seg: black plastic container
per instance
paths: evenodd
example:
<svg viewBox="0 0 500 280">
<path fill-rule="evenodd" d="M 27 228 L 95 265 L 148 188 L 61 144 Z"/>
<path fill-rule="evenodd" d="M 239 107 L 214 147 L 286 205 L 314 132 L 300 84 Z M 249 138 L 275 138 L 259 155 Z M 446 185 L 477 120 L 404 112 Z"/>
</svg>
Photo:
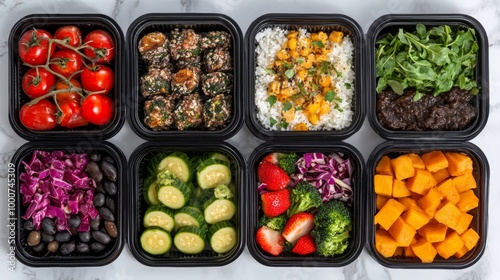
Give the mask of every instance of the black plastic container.
<svg viewBox="0 0 500 280">
<path fill-rule="evenodd" d="M 485 250 L 487 239 L 488 215 L 489 170 L 488 160 L 482 151 L 476 145 L 466 142 L 449 142 L 445 143 L 425 141 L 419 141 L 414 143 L 389 141 L 381 144 L 374 149 L 367 162 L 366 177 L 367 211 L 366 214 L 367 248 L 372 257 L 382 265 L 390 268 L 419 269 L 462 269 L 471 266 L 479 260 L 483 254 Z M 432 263 L 422 263 L 417 257 L 410 259 L 403 256 L 399 257 L 387 258 L 378 253 L 375 247 L 375 233 L 374 216 L 376 213 L 376 197 L 373 186 L 373 178 L 375 174 L 375 167 L 382 157 L 386 155 L 391 158 L 408 153 L 415 153 L 420 155 L 427 152 L 435 151 L 438 150 L 445 152 L 459 152 L 467 155 L 473 160 L 473 174 L 478 186 L 474 191 L 479 200 L 479 207 L 468 212 L 470 214 L 474 216 L 470 226 L 479 234 L 480 238 L 475 248 L 474 248 L 461 258 L 452 257 L 446 260 L 437 255 Z"/>
<path fill-rule="evenodd" d="M 133 152 L 129 160 L 129 178 L 132 188 L 129 199 L 130 206 L 128 215 L 130 223 L 128 225 L 128 244 L 133 256 L 141 263 L 148 266 L 169 267 L 223 266 L 232 262 L 242 253 L 245 245 L 245 236 L 246 232 L 245 221 L 246 199 L 245 201 L 246 173 L 245 163 L 241 154 L 232 146 L 226 143 L 215 142 L 201 143 L 182 143 L 178 142 L 158 143 L 153 143 L 149 142 L 141 145 Z M 167 153 L 175 151 L 185 152 L 188 156 L 201 155 L 206 152 L 219 152 L 226 155 L 231 162 L 231 169 L 234 186 L 234 201 L 237 207 L 237 211 L 231 220 L 235 226 L 237 234 L 237 243 L 229 252 L 221 254 L 214 253 L 208 246 L 209 242 L 206 241 L 207 247 L 199 254 L 191 255 L 182 253 L 176 249 L 174 244 L 169 252 L 161 256 L 154 256 L 147 253 L 141 248 L 140 239 L 141 234 L 144 229 L 143 222 L 143 217 L 148 206 L 144 198 L 143 191 L 144 180 L 146 179 L 149 162 L 153 156 L 159 153 Z"/>
<path fill-rule="evenodd" d="M 267 266 L 282 267 L 340 267 L 348 265 L 356 259 L 362 251 L 365 240 L 365 195 L 363 178 L 364 174 L 364 160 L 361 154 L 354 147 L 349 144 L 341 142 L 333 142 L 328 144 L 320 143 L 303 143 L 299 144 L 291 142 L 273 142 L 265 143 L 257 147 L 248 159 L 248 169 L 249 185 L 247 193 L 248 207 L 248 233 L 247 242 L 250 253 L 258 262 Z M 333 257 L 326 257 L 320 256 L 316 253 L 309 256 L 303 256 L 295 255 L 289 252 L 284 252 L 279 256 L 273 256 L 263 251 L 256 243 L 255 235 L 259 227 L 258 223 L 263 214 L 260 203 L 260 196 L 257 189 L 258 183 L 257 172 L 257 168 L 263 157 L 272 152 L 292 152 L 303 153 L 310 152 L 333 153 L 341 153 L 350 158 L 353 166 L 352 183 L 353 197 L 351 209 L 352 221 L 352 228 L 349 246 L 343 254 Z"/>
<path fill-rule="evenodd" d="M 15 171 L 15 175 L 12 189 L 9 183 L 9 193 L 13 190 L 15 193 L 15 213 L 9 213 L 9 218 L 15 219 L 15 235 L 16 257 L 20 262 L 28 266 L 37 267 L 69 267 L 102 266 L 109 264 L 115 260 L 122 251 L 125 240 L 125 233 L 126 227 L 124 224 L 126 220 L 124 213 L 126 207 L 125 203 L 128 192 L 125 173 L 126 163 L 126 159 L 123 153 L 117 147 L 110 143 L 104 142 L 95 143 L 85 142 L 76 143 L 64 142 L 57 143 L 37 142 L 30 142 L 22 146 L 17 150 L 12 159 L 11 164 Z M 118 232 L 118 236 L 111 241 L 102 252 L 97 253 L 83 254 L 75 252 L 68 255 L 62 255 L 59 250 L 56 254 L 49 253 L 45 254 L 38 254 L 34 252 L 32 248 L 27 245 L 27 239 L 28 233 L 23 227 L 24 221 L 21 217 L 25 214 L 26 207 L 22 205 L 22 195 L 20 192 L 20 184 L 19 175 L 25 171 L 23 161 L 28 162 L 31 158 L 35 150 L 52 151 L 63 151 L 69 153 L 86 153 L 97 152 L 101 153 L 103 157 L 108 156 L 114 161 L 117 171 L 117 179 L 116 183 L 118 192 L 115 195 L 115 222 Z"/>
<path fill-rule="evenodd" d="M 364 120 L 365 113 L 363 92 L 364 90 L 364 36 L 361 27 L 351 18 L 347 16 L 339 14 L 266 14 L 255 20 L 249 27 L 245 36 L 245 44 L 247 60 L 246 74 L 247 82 L 245 86 L 246 90 L 246 100 L 247 104 L 246 121 L 251 132 L 257 137 L 264 140 L 278 139 L 337 140 L 342 140 L 349 137 L 359 130 Z M 330 32 L 335 30 L 344 32 L 350 36 L 352 40 L 354 49 L 353 67 L 355 74 L 355 90 L 351 108 L 353 112 L 352 121 L 349 126 L 341 130 L 319 131 L 278 131 L 265 128 L 259 121 L 257 117 L 257 109 L 255 99 L 255 81 L 256 77 L 255 72 L 257 64 L 255 56 L 255 51 L 257 44 L 255 38 L 258 33 L 266 28 L 272 28 L 279 27 L 286 30 L 291 30 L 301 28 L 305 29 L 309 32 L 320 32 L 318 31 Z"/>
<path fill-rule="evenodd" d="M 226 15 L 219 14 L 189 13 L 177 14 L 161 13 L 145 14 L 138 18 L 132 23 L 127 32 L 129 69 L 129 76 L 127 87 L 129 113 L 128 116 L 131 128 L 138 135 L 147 140 L 159 140 L 168 138 L 173 140 L 194 137 L 200 137 L 204 139 L 226 140 L 236 134 L 243 124 L 244 111 L 243 104 L 243 35 L 237 23 Z M 232 43 L 229 50 L 232 56 L 233 66 L 233 91 L 231 95 L 233 99 L 232 118 L 225 128 L 214 130 L 209 130 L 202 128 L 182 131 L 174 128 L 167 131 L 153 131 L 144 124 L 144 103 L 146 99 L 140 92 L 140 77 L 148 73 L 148 66 L 140 57 L 138 49 L 138 43 L 143 36 L 151 32 L 157 31 L 168 33 L 176 28 L 189 28 L 200 34 L 212 31 L 226 31 L 232 36 Z"/>
<path fill-rule="evenodd" d="M 125 77 L 125 68 L 123 60 L 125 51 L 124 38 L 122 31 L 116 22 L 108 16 L 99 14 L 32 14 L 21 19 L 13 26 L 9 38 L 9 120 L 15 132 L 20 136 L 27 140 L 71 139 L 78 138 L 87 138 L 94 141 L 99 141 L 111 138 L 120 130 L 124 123 L 125 119 L 125 101 L 123 92 L 124 90 L 122 81 Z M 23 75 L 30 68 L 25 66 L 19 56 L 18 45 L 21 36 L 26 32 L 34 28 L 46 30 L 53 35 L 58 28 L 67 25 L 76 25 L 82 32 L 83 37 L 91 31 L 99 29 L 104 30 L 112 35 L 115 45 L 115 58 L 108 66 L 113 70 L 115 79 L 113 88 L 107 95 L 114 101 L 114 113 L 111 120 L 108 124 L 101 126 L 89 124 L 89 125 L 71 129 L 58 126 L 52 130 L 42 131 L 35 131 L 27 128 L 21 123 L 19 115 L 21 107 L 31 99 L 24 93 L 21 84 Z"/>
<path fill-rule="evenodd" d="M 368 31 L 367 36 L 367 61 L 366 68 L 368 72 L 367 79 L 368 81 L 366 90 L 367 98 L 367 114 L 370 124 L 375 131 L 382 137 L 389 140 L 398 140 L 414 138 L 427 139 L 442 139 L 466 141 L 470 140 L 479 134 L 487 123 L 489 112 L 489 74 L 488 45 L 487 33 L 479 22 L 470 16 L 462 14 L 391 14 L 382 16 L 373 22 Z M 426 25 L 427 29 L 434 26 L 446 25 L 455 26 L 461 26 L 474 29 L 476 38 L 479 48 L 475 75 L 479 91 L 473 102 L 476 108 L 476 117 L 468 126 L 461 130 L 455 131 L 401 131 L 385 128 L 379 121 L 376 115 L 376 104 L 377 100 L 376 85 L 377 83 L 375 61 L 375 53 L 376 49 L 375 42 L 387 35 L 388 33 L 397 34 L 399 28 L 410 31 L 414 31 L 417 23 L 421 23 Z"/>
</svg>

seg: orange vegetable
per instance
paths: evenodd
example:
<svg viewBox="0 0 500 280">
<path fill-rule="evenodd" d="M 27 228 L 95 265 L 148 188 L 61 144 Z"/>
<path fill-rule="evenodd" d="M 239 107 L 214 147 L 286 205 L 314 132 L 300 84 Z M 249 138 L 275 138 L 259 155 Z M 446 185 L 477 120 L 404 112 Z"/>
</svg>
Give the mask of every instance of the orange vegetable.
<svg viewBox="0 0 500 280">
<path fill-rule="evenodd" d="M 397 247 L 396 251 L 394 252 L 393 256 L 403 256 L 404 254 L 404 248 L 406 247 Z"/>
<path fill-rule="evenodd" d="M 418 234 L 424 238 L 428 241 L 432 243 L 443 241 L 445 239 L 448 228 L 447 226 L 437 222 L 435 220 L 432 222 L 430 222 L 418 230 Z"/>
<path fill-rule="evenodd" d="M 458 258 L 461 258 L 469 251 L 466 246 L 463 246 L 460 250 L 455 253 L 454 256 Z"/>
<path fill-rule="evenodd" d="M 394 174 L 391 163 L 391 159 L 387 156 L 383 156 L 379 162 L 376 167 L 376 173 L 378 174 L 394 176 Z"/>
<path fill-rule="evenodd" d="M 433 151 L 422 155 L 422 160 L 423 160 L 425 164 L 427 169 L 431 172 L 435 172 L 441 169 L 449 167 L 448 166 L 448 162 L 446 158 L 442 152 L 440 151 Z"/>
<path fill-rule="evenodd" d="M 430 189 L 436 185 L 436 181 L 432 175 L 429 171 L 420 169 L 416 169 L 415 172 L 414 176 L 408 179 L 407 182 L 407 188 L 411 191 L 421 195 L 425 195 L 429 190 Z"/>
<path fill-rule="evenodd" d="M 416 257 L 415 253 L 414 253 L 412 248 L 411 245 L 414 245 L 417 241 L 417 240 L 414 236 L 414 239 L 412 241 L 410 246 L 404 247 L 404 256 L 409 258 L 414 257 Z"/>
<path fill-rule="evenodd" d="M 380 195 L 376 195 L 376 206 L 377 210 L 380 210 L 390 198 L 390 197 Z"/>
<path fill-rule="evenodd" d="M 449 177 L 450 177 L 450 175 L 447 168 L 443 168 L 435 172 L 432 172 L 432 174 L 435 179 L 438 185 L 440 183 Z"/>
<path fill-rule="evenodd" d="M 471 173 L 473 170 L 473 163 L 471 158 L 465 154 L 453 152 L 448 152 L 444 154 L 447 159 L 449 164 L 448 166 L 448 170 L 451 176 L 458 176 L 463 175 L 467 173 Z"/>
<path fill-rule="evenodd" d="M 437 188 L 443 195 L 445 199 L 455 204 L 460 200 L 460 195 L 457 191 L 453 184 L 452 179 L 446 179 L 437 186 Z"/>
<path fill-rule="evenodd" d="M 429 217 L 433 218 L 436 212 L 438 207 L 441 203 L 443 196 L 440 191 L 436 188 L 431 188 L 425 196 L 418 200 L 417 201 L 417 205 L 429 215 Z"/>
<path fill-rule="evenodd" d="M 380 230 L 376 230 L 375 239 L 375 247 L 378 252 L 385 257 L 388 258 L 393 256 L 395 252 L 398 247 L 398 244 L 387 231 L 379 229 Z"/>
<path fill-rule="evenodd" d="M 416 233 L 416 231 L 413 227 L 408 224 L 400 217 L 393 223 L 391 227 L 388 231 L 391 236 L 396 240 L 399 246 L 409 246 L 411 243 Z"/>
<path fill-rule="evenodd" d="M 409 197 L 401 197 L 403 198 L 399 198 L 398 201 L 399 202 L 405 206 L 405 211 L 409 209 L 413 206 L 418 206 L 415 200 Z"/>
<path fill-rule="evenodd" d="M 378 194 L 390 197 L 392 195 L 393 183 L 393 177 L 389 175 L 382 175 L 378 174 L 374 176 L 374 189 L 376 194 Z"/>
<path fill-rule="evenodd" d="M 466 173 L 466 174 L 459 176 L 453 178 L 453 183 L 457 191 L 460 193 L 464 192 L 468 190 L 477 188 L 477 185 L 474 176 L 470 173 Z"/>
<path fill-rule="evenodd" d="M 414 153 L 409 153 L 408 155 L 410 158 L 413 164 L 413 167 L 416 169 L 425 169 L 426 167 L 424 162 L 420 156 Z"/>
<path fill-rule="evenodd" d="M 411 247 L 415 255 L 424 263 L 429 263 L 433 261 L 437 254 L 437 252 L 433 245 L 424 238 L 420 238 L 415 244 L 411 245 Z"/>
<path fill-rule="evenodd" d="M 465 246 L 468 250 L 472 250 L 477 244 L 480 238 L 480 237 L 476 231 L 474 229 L 470 228 L 461 235 L 460 236 Z"/>
<path fill-rule="evenodd" d="M 375 215 L 374 220 L 375 224 L 379 224 L 383 228 L 387 230 L 389 230 L 389 229 L 392 225 L 399 217 L 403 212 L 405 210 L 405 206 L 394 199 L 390 198 L 385 204 L 379 212 Z"/>
<path fill-rule="evenodd" d="M 451 202 L 447 202 L 446 204 L 435 213 L 435 219 L 439 222 L 451 228 L 451 229 L 455 229 L 458 227 L 460 218 L 463 213 L 452 203 Z"/>
<path fill-rule="evenodd" d="M 462 234 L 469 228 L 471 221 L 472 223 L 473 216 L 469 214 L 465 213 L 461 213 L 460 217 L 459 218 L 458 223 L 455 230 L 456 230 L 458 234 Z"/>
<path fill-rule="evenodd" d="M 407 212 L 403 214 L 403 220 L 417 230 L 428 223 L 430 220 L 430 216 L 419 207 L 417 206 L 413 206 L 409 208 Z"/>
<path fill-rule="evenodd" d="M 393 189 L 392 190 L 392 195 L 394 198 L 407 197 L 411 196 L 411 192 L 406 186 L 406 182 L 395 179 L 394 178 L 392 185 Z"/>
<path fill-rule="evenodd" d="M 464 243 L 457 232 L 455 231 L 450 231 L 452 232 L 448 233 L 444 241 L 440 242 L 434 244 L 435 249 L 442 258 L 447 259 L 452 256 L 460 250 L 464 245 Z"/>
<path fill-rule="evenodd" d="M 414 176 L 415 172 L 411 158 L 407 155 L 402 155 L 394 159 L 391 159 L 391 164 L 395 174 L 396 179 L 401 180 L 403 180 L 411 177 Z"/>
<path fill-rule="evenodd" d="M 456 204 L 459 210 L 463 212 L 467 212 L 473 209 L 478 207 L 479 203 L 479 199 L 475 194 L 473 190 L 469 190 L 464 192 L 459 195 L 459 200 Z"/>
</svg>

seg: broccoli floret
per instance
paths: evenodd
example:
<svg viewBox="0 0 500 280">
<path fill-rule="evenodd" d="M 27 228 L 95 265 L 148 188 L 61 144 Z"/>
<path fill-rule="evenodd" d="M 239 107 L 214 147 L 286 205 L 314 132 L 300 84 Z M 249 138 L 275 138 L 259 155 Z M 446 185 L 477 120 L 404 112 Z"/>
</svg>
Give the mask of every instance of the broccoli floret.
<svg viewBox="0 0 500 280">
<path fill-rule="evenodd" d="M 348 248 L 349 244 L 349 239 L 350 235 L 347 231 L 343 233 L 335 235 L 329 235 L 329 231 L 321 229 L 319 230 L 315 230 L 311 233 L 315 239 L 315 242 L 317 246 L 317 250 L 318 254 L 327 257 L 332 257 L 341 254 Z"/>
<path fill-rule="evenodd" d="M 343 202 L 338 200 L 333 200 L 323 204 L 319 207 L 316 215 L 315 216 L 315 228 L 313 232 L 313 236 L 317 245 L 318 253 L 323 256 L 332 256 L 341 254 L 348 248 L 349 242 L 350 232 L 352 228 L 351 212 L 347 205 Z"/>
<path fill-rule="evenodd" d="M 289 153 L 279 153 L 278 156 L 278 164 L 286 173 L 290 175 L 295 173 L 297 172 L 297 168 L 296 163 L 300 157 L 297 153 L 293 152 Z"/>
<path fill-rule="evenodd" d="M 277 231 L 282 232 L 287 222 L 287 220 L 285 216 L 284 215 L 280 215 L 280 216 L 269 218 L 271 217 L 264 216 L 260 219 L 259 224 L 259 226 L 266 226 L 272 229 Z"/>
<path fill-rule="evenodd" d="M 320 194 L 318 190 L 314 186 L 307 182 L 300 182 L 292 189 L 291 194 L 291 205 L 287 213 L 289 217 L 297 213 L 303 212 L 308 210 L 312 208 L 316 208 L 322 206 L 322 199 Z"/>
</svg>

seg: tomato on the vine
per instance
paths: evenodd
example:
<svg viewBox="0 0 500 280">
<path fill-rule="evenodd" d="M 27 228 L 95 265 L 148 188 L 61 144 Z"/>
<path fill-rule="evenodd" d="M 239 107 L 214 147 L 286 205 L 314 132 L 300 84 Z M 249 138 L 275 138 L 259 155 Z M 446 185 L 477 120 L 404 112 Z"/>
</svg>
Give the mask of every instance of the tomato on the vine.
<svg viewBox="0 0 500 280">
<path fill-rule="evenodd" d="M 70 90 L 70 85 L 65 81 L 61 79 L 56 82 L 55 87 L 56 90 L 69 89 L 68 91 L 64 91 L 56 94 L 56 99 L 58 103 L 59 104 L 64 102 L 73 101 L 77 102 L 79 103 L 81 99 L 81 95 L 75 90 L 71 90 L 74 88 L 82 88 L 81 84 L 80 83 L 77 79 L 72 78 L 69 82 L 71 83 L 71 88 Z"/>
<path fill-rule="evenodd" d="M 88 125 L 89 121 L 81 116 L 81 107 L 79 103 L 74 101 L 69 101 L 65 102 L 59 103 L 58 104 L 60 110 L 58 116 L 57 121 L 62 127 L 71 128 Z"/>
<path fill-rule="evenodd" d="M 112 35 L 107 32 L 103 30 L 96 30 L 91 32 L 86 35 L 83 42 L 87 47 L 83 50 L 85 55 L 92 59 L 96 63 L 102 63 L 109 62 L 113 60 L 115 54 L 114 45 L 114 41 Z"/>
<path fill-rule="evenodd" d="M 57 109 L 54 103 L 46 99 L 43 99 L 34 104 L 30 106 L 28 102 L 21 107 L 20 114 L 20 120 L 23 125 L 28 128 L 34 130 L 50 130 L 56 127 L 57 123 L 56 117 Z"/>
<path fill-rule="evenodd" d="M 51 57 L 50 62 L 50 66 L 51 70 L 66 77 L 68 77 L 72 75 L 83 67 L 83 62 L 82 58 L 79 54 L 74 51 L 70 50 L 57 50 Z"/>
<path fill-rule="evenodd" d="M 51 89 L 55 82 L 55 76 L 44 68 L 36 67 L 37 68 L 32 68 L 27 71 L 24 75 L 22 79 L 22 88 L 25 93 L 32 99 L 33 99 L 48 93 Z"/>
<path fill-rule="evenodd" d="M 107 94 L 113 88 L 114 82 L 114 74 L 112 69 L 103 65 L 96 65 L 91 69 L 84 67 L 80 77 L 83 87 L 86 91 L 93 92 L 98 92 L 102 94 Z"/>
<path fill-rule="evenodd" d="M 81 45 L 82 43 L 82 34 L 81 30 L 77 27 L 75 26 L 70 25 L 66 26 L 61 27 L 55 32 L 54 37 L 56 39 L 65 41 L 65 44 L 73 47 L 77 47 Z M 57 44 L 60 49 L 67 49 L 66 45 L 60 44 L 59 43 Z"/>
<path fill-rule="evenodd" d="M 91 123 L 98 125 L 104 125 L 110 122 L 113 116 L 114 111 L 113 102 L 108 96 L 99 94 L 91 94 L 84 99 L 81 104 L 82 108 L 81 115 Z"/>
<path fill-rule="evenodd" d="M 22 61 L 31 65 L 42 65 L 46 63 L 48 58 L 54 53 L 55 45 L 50 43 L 50 39 L 52 39 L 52 35 L 48 32 L 44 30 L 40 29 L 34 29 L 24 33 L 21 37 L 18 44 L 19 54 Z M 49 51 L 49 44 L 51 49 Z"/>
</svg>

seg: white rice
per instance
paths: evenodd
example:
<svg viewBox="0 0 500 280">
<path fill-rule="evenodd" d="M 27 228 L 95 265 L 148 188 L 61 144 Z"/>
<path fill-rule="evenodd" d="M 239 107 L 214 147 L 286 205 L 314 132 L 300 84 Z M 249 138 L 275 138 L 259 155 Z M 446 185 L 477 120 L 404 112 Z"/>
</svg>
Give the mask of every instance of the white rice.
<svg viewBox="0 0 500 280">
<path fill-rule="evenodd" d="M 336 70 L 342 73 L 341 77 L 332 76 L 332 82 L 335 81 L 335 89 L 337 96 L 343 101 L 338 104 L 338 108 L 331 107 L 330 112 L 321 116 L 319 122 L 315 125 L 311 124 L 305 114 L 300 111 L 296 111 L 294 120 L 290 122 L 287 129 L 280 127 L 279 130 L 292 130 L 296 124 L 305 123 L 309 130 L 341 130 L 351 125 L 353 116 L 352 105 L 355 88 L 355 73 L 353 67 L 353 59 L 354 47 L 348 34 L 343 39 L 341 43 L 334 43 L 334 45 L 329 53 L 329 60 L 334 66 Z M 279 122 L 281 120 L 283 105 L 279 100 L 271 107 L 267 100 L 268 96 L 267 91 L 268 86 L 274 79 L 273 75 L 265 71 L 276 59 L 276 54 L 287 40 L 288 30 L 284 30 L 278 27 L 275 28 L 267 28 L 259 32 L 256 36 L 257 45 L 256 50 L 255 93 L 255 102 L 257 109 L 257 118 L 263 127 L 270 130 L 278 130 L 278 126 L 275 124 L 271 126 L 271 118 Z M 305 29 L 299 29 L 299 36 L 307 36 L 309 35 Z M 352 85 L 348 90 L 346 83 Z"/>
</svg>

